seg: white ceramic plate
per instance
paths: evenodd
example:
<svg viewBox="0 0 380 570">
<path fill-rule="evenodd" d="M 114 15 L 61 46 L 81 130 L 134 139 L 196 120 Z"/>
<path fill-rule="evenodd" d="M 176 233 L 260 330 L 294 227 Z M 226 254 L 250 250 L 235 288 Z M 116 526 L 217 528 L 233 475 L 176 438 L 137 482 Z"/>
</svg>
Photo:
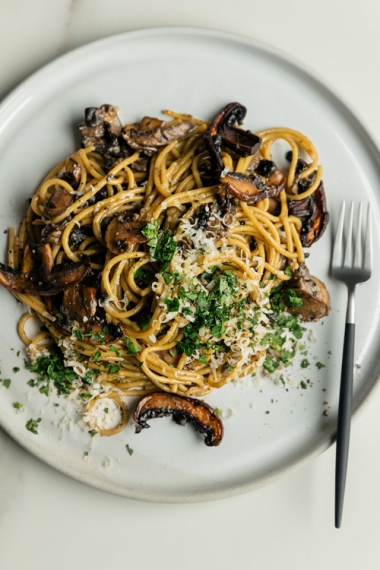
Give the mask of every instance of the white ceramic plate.
<svg viewBox="0 0 380 570">
<path fill-rule="evenodd" d="M 188 28 L 159 28 L 124 34 L 96 42 L 66 55 L 35 74 L 10 95 L 0 109 L 1 203 L 0 223 L 1 251 L 5 260 L 6 236 L 3 231 L 19 222 L 25 210 L 27 201 L 49 169 L 79 145 L 74 126 L 82 119 L 84 107 L 110 103 L 120 107 L 122 122 L 133 122 L 146 114 L 154 116 L 168 108 L 210 119 L 228 102 L 238 100 L 248 107 L 245 127 L 255 131 L 272 126 L 288 126 L 304 132 L 316 145 L 323 165 L 328 204 L 334 222 L 342 198 L 369 200 L 373 203 L 375 244 L 379 244 L 379 222 L 380 174 L 379 151 L 368 132 L 342 101 L 310 73 L 274 50 L 250 40 L 219 32 Z M 266 379 L 258 388 L 252 384 L 231 385 L 211 394 L 207 401 L 223 410 L 232 409 L 235 415 L 225 421 L 225 439 L 218 448 L 207 448 L 191 426 L 180 428 L 169 419 L 153 420 L 149 429 L 136 436 L 131 425 L 118 436 L 92 440 L 74 424 L 69 429 L 62 427 L 63 405 L 55 408 L 46 397 L 26 386 L 31 374 L 23 370 L 21 344 L 16 331 L 16 323 L 23 310 L 6 290 L 0 290 L 1 321 L 0 325 L 2 378 L 12 378 L 9 390 L 0 385 L 0 415 L 2 427 L 19 443 L 49 464 L 81 481 L 101 489 L 133 498 L 160 501 L 195 501 L 220 498 L 254 488 L 327 448 L 335 432 L 344 319 L 345 289 L 328 277 L 332 227 L 331 223 L 325 236 L 311 248 L 309 263 L 313 273 L 326 282 L 332 297 L 333 309 L 328 319 L 312 326 L 317 342 L 309 342 L 309 369 L 302 369 L 297 364 L 285 374 L 293 374 L 293 386 L 281 387 Z M 372 281 L 358 289 L 356 363 L 354 409 L 360 406 L 376 382 L 380 368 L 379 291 L 379 265 L 375 264 Z M 26 420 L 42 417 L 38 437 L 25 429 Z M 18 413 L 11 405 L 16 401 L 25 404 L 25 413 Z M 312 380 L 306 390 L 299 387 L 302 381 Z M 124 446 L 128 443 L 134 452 L 131 457 Z M 327 366 L 320 370 L 315 365 L 318 360 Z M 13 373 L 13 367 L 21 367 L 21 372 Z"/>
</svg>

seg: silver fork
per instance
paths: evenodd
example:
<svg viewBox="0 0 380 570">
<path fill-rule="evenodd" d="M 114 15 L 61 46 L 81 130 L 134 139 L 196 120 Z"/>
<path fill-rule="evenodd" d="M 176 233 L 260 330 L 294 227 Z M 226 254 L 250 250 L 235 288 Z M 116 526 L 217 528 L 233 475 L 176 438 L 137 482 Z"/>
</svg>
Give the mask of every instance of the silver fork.
<svg viewBox="0 0 380 570">
<path fill-rule="evenodd" d="M 363 260 L 362 233 L 362 204 L 359 203 L 355 244 L 353 234 L 354 210 L 354 202 L 351 202 L 348 227 L 344 232 L 345 220 L 345 201 L 343 201 L 341 208 L 337 231 L 334 244 L 332 262 L 332 277 L 346 284 L 348 291 L 348 297 L 343 351 L 341 375 L 337 433 L 336 457 L 335 496 L 335 527 L 340 528 L 342 516 L 348 457 L 352 403 L 353 376 L 354 362 L 355 316 L 355 289 L 357 284 L 365 282 L 371 277 L 372 263 L 372 244 L 370 204 L 368 204 L 367 215 L 367 221 L 365 231 L 364 258 Z M 344 248 L 344 233 L 346 235 Z"/>
</svg>

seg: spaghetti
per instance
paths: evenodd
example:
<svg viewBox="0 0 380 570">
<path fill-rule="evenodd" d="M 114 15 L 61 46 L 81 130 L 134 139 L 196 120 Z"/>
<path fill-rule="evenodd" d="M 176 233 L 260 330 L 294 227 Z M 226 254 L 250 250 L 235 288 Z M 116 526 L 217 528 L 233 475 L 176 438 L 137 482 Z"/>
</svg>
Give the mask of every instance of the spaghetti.
<svg viewBox="0 0 380 570">
<path fill-rule="evenodd" d="M 208 122 L 170 111 L 163 112 L 170 118 L 167 122 L 146 118 L 138 125 L 119 126 L 116 111 L 110 106 L 104 106 L 92 112 L 81 128 L 85 145 L 55 167 L 46 177 L 34 196 L 19 232 L 9 231 L 8 266 L 21 271 L 23 254 L 28 244 L 49 244 L 55 267 L 89 258 L 91 268 L 86 277 L 60 294 L 47 296 L 12 291 L 31 310 L 20 321 L 18 331 L 34 360 L 52 343 L 60 347 L 66 362 L 83 381 L 82 390 L 90 393 L 89 384 L 96 382 L 100 388 L 86 406 L 90 415 L 100 398 L 108 397 L 123 409 L 121 397 L 146 395 L 158 389 L 188 396 L 202 396 L 240 376 L 252 373 L 268 359 L 268 350 L 274 331 L 272 293 L 283 288 L 304 261 L 302 238 L 304 218 L 291 212 L 294 204 L 311 198 L 321 187 L 321 169 L 315 147 L 303 134 L 288 128 L 267 129 L 256 134 L 261 143 L 253 154 L 242 155 L 222 141 L 217 150 L 224 172 L 216 171 L 209 140 L 204 136 L 214 128 Z M 291 151 L 289 170 L 274 187 L 268 181 L 274 169 L 271 152 L 274 143 L 280 139 L 289 144 Z M 249 184 L 262 192 L 269 187 L 268 195 L 257 201 L 240 199 L 238 184 Z M 38 316 L 46 330 L 32 340 L 24 329 L 30 316 Z M 104 435 L 116 433 L 126 426 L 128 415 L 124 412 L 116 429 L 102 429 Z M 289 334 L 283 335 L 282 353 L 294 347 L 296 340 Z M 300 157 L 300 153 L 309 157 L 307 165 Z M 241 129 L 232 126 L 235 138 Z"/>
</svg>

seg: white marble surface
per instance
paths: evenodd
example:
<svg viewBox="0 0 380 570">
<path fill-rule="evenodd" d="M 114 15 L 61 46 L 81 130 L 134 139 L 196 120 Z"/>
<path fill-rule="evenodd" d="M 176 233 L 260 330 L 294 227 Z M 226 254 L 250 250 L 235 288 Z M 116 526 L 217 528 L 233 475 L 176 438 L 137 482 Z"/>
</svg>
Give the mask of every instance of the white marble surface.
<svg viewBox="0 0 380 570">
<path fill-rule="evenodd" d="M 218 502 L 192 505 L 163 505 L 135 502 L 95 491 L 67 478 L 32 457 L 0 431 L 0 570 L 88 569 L 101 570 L 109 567 L 146 569 L 151 567 L 167 569 L 222 568 L 298 569 L 337 568 L 374 570 L 379 568 L 378 537 L 380 530 L 380 446 L 377 439 L 380 434 L 380 393 L 379 389 L 353 424 L 343 527 L 337 532 L 333 525 L 334 449 L 271 485 L 246 495 Z M 62 53 L 89 41 L 127 30 L 160 25 L 199 25 L 245 34 L 276 46 L 306 62 L 341 92 L 361 113 L 380 136 L 378 59 L 380 52 L 380 5 L 370 0 L 355 2 L 351 0 L 269 0 L 265 3 L 254 0 L 219 0 L 217 4 L 206 0 L 193 0 L 187 3 L 170 0 L 142 0 L 138 3 L 127 0 L 13 0 L 0 0 L 0 98 L 30 73 Z"/>
</svg>

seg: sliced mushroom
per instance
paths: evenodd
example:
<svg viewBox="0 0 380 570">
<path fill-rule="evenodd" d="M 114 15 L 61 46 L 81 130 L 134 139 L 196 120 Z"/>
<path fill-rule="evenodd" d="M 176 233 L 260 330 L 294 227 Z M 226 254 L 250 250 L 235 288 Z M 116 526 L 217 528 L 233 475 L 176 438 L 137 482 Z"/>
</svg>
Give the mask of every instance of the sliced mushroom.
<svg viewBox="0 0 380 570">
<path fill-rule="evenodd" d="M 71 206 L 73 202 L 73 198 L 71 194 L 66 190 L 56 185 L 51 192 L 48 198 L 43 207 L 43 211 L 45 215 L 49 218 L 53 218 L 62 214 Z"/>
<path fill-rule="evenodd" d="M 98 294 L 98 287 L 95 283 L 91 283 L 92 279 L 87 280 L 87 277 L 84 281 L 65 288 L 64 293 L 54 296 L 46 297 L 45 301 L 48 312 L 56 318 L 55 326 L 65 334 L 72 334 L 73 326 L 82 333 L 83 339 L 87 344 L 96 345 L 106 345 L 126 335 L 126 331 L 122 323 L 116 325 L 105 320 L 105 314 L 102 308 L 99 307 L 97 302 Z"/>
<path fill-rule="evenodd" d="M 78 187 L 80 182 L 81 174 L 81 168 L 79 164 L 75 161 L 72 161 L 72 169 L 66 171 L 59 177 L 63 180 L 70 184 L 75 191 Z"/>
<path fill-rule="evenodd" d="M 303 200 L 288 200 L 289 214 L 301 219 L 302 223 L 301 236 L 301 242 L 304 247 L 309 247 L 321 237 L 325 231 L 329 221 L 330 216 L 327 210 L 326 201 L 326 196 L 322 180 L 318 187 L 313 194 Z"/>
<path fill-rule="evenodd" d="M 84 146 L 89 146 L 87 139 L 98 139 L 98 144 L 106 136 L 107 131 L 117 136 L 121 135 L 122 125 L 115 109 L 112 105 L 103 104 L 99 108 L 93 107 L 85 108 L 85 121 L 79 124 L 78 127 L 84 139 Z"/>
<path fill-rule="evenodd" d="M 98 108 L 92 107 L 85 109 L 85 121 L 79 124 L 78 128 L 83 138 L 82 143 L 84 147 L 93 146 L 104 158 L 105 162 L 104 167 L 107 172 L 120 161 L 132 154 L 132 152 L 121 136 L 122 130 L 122 125 L 115 109 L 112 105 L 103 105 Z"/>
<path fill-rule="evenodd" d="M 89 257 L 85 256 L 83 261 L 75 263 L 71 262 L 53 266 L 54 262 L 51 249 L 50 244 L 30 244 L 25 247 L 22 270 L 15 270 L 0 263 L 0 284 L 6 288 L 16 293 L 46 296 L 56 295 L 69 286 L 76 283 L 85 277 L 89 270 L 91 262 Z"/>
<path fill-rule="evenodd" d="M 330 296 L 324 283 L 315 277 L 310 275 L 308 268 L 305 264 L 301 264 L 294 274 L 292 279 L 287 282 L 287 286 L 297 294 L 302 300 L 303 304 L 299 307 L 289 307 L 288 310 L 290 313 L 299 315 L 305 321 L 316 321 L 328 315 L 331 308 Z"/>
<path fill-rule="evenodd" d="M 48 243 L 51 245 L 57 245 L 61 238 L 64 229 L 64 225 L 57 225 L 49 223 L 43 227 L 41 234 L 41 243 Z"/>
<path fill-rule="evenodd" d="M 180 140 L 192 132 L 197 127 L 192 121 L 188 120 L 182 121 L 178 123 L 167 123 L 148 117 L 144 117 L 140 124 L 129 126 L 122 135 L 129 146 L 135 150 L 142 151 L 147 155 L 151 156 L 157 152 L 158 148 L 176 140 Z M 159 125 L 154 127 L 150 125 Z"/>
<path fill-rule="evenodd" d="M 105 235 L 105 240 L 107 248 L 113 253 L 116 254 L 123 253 L 129 251 L 132 245 L 138 243 L 145 243 L 149 240 L 140 232 L 146 227 L 147 223 L 146 221 L 141 221 L 133 219 L 120 219 L 120 217 L 115 217 L 108 225 Z"/>
<path fill-rule="evenodd" d="M 68 322 L 77 321 L 79 324 L 91 322 L 95 316 L 97 308 L 97 298 L 96 300 L 97 287 L 89 286 L 85 286 L 80 283 L 78 283 L 64 290 L 62 304 L 62 312 L 67 318 Z"/>
<path fill-rule="evenodd" d="M 215 446 L 219 445 L 222 439 L 224 430 L 222 422 L 211 406 L 200 400 L 183 396 L 161 392 L 157 392 L 142 398 L 139 403 L 134 414 L 134 420 L 136 424 L 136 433 L 140 433 L 142 429 L 150 427 L 147 422 L 148 419 L 167 416 L 172 416 L 174 421 L 180 425 L 184 425 L 188 422 L 192 423 L 195 429 L 205 437 L 205 444 L 208 446 Z"/>
<path fill-rule="evenodd" d="M 254 155 L 258 150 L 262 140 L 256 135 L 248 131 L 234 127 L 236 122 L 241 125 L 245 116 L 247 111 L 245 107 L 239 103 L 234 102 L 227 105 L 215 118 L 209 130 L 205 133 L 204 138 L 205 145 L 209 153 L 214 169 L 219 177 L 224 168 L 224 165 L 220 154 L 222 145 L 224 145 L 232 150 L 239 156 L 244 156 Z"/>
<path fill-rule="evenodd" d="M 256 203 L 266 198 L 274 197 L 279 195 L 285 185 L 286 179 L 285 175 L 276 168 L 275 171 L 270 174 L 265 182 L 261 177 L 256 174 L 245 175 L 240 173 L 228 173 L 220 179 L 222 183 L 227 184 L 227 190 L 232 194 L 241 200 L 248 203 Z"/>
</svg>

